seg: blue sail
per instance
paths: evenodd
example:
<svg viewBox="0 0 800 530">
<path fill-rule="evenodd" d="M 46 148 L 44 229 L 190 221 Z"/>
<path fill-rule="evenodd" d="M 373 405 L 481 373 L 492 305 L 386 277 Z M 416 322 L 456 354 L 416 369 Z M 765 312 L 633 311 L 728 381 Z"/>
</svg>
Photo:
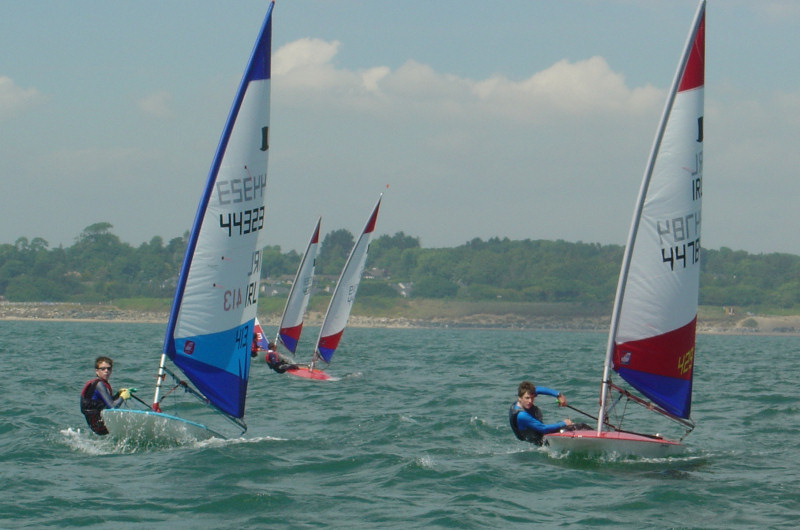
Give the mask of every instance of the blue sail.
<svg viewBox="0 0 800 530">
<path fill-rule="evenodd" d="M 225 125 L 197 211 L 180 273 L 162 350 L 215 407 L 236 418 L 242 418 L 244 414 L 250 363 L 250 344 L 252 340 L 257 307 L 262 249 L 265 245 L 266 191 L 267 178 L 272 18 L 274 3 L 270 3 L 266 16 Z"/>
</svg>

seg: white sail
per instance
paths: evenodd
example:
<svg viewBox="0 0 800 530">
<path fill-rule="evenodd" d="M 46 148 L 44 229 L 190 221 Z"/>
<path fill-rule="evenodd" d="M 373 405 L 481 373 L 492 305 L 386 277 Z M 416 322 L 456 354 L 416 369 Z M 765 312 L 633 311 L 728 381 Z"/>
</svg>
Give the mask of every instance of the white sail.
<svg viewBox="0 0 800 530">
<path fill-rule="evenodd" d="M 274 4 L 271 2 L 234 100 L 201 195 L 182 266 L 165 335 L 152 411 L 109 414 L 110 422 L 122 429 L 129 425 L 159 421 L 172 424 L 183 420 L 162 413 L 160 405 L 160 388 L 167 372 L 166 358 L 170 359 L 198 390 L 191 389 L 183 380 L 177 385 L 194 393 L 246 430 L 243 420 L 250 367 L 250 347 L 253 337 L 258 297 L 262 249 L 265 245 L 266 196 L 270 107 L 270 79 L 272 16 Z M 136 417 L 136 423 L 126 421 Z"/>
<path fill-rule="evenodd" d="M 556 433 L 544 437 L 550 445 L 564 449 L 584 449 L 591 448 L 624 452 L 626 447 L 641 455 L 652 456 L 671 453 L 680 444 L 657 436 L 625 431 L 605 432 L 611 369 L 655 404 L 655 409 L 691 427 L 693 423 L 685 421 L 690 411 L 699 284 L 703 149 L 705 0 L 701 0 L 670 90 L 642 180 L 621 268 L 608 340 L 596 432 Z M 632 400 L 642 400 L 628 393 Z"/>
<path fill-rule="evenodd" d="M 689 416 L 699 286 L 703 145 L 705 2 L 701 3 L 670 92 L 641 186 L 620 275 L 607 352 L 604 381 L 608 379 L 608 368 L 612 367 L 632 385 L 673 415 L 684 418 Z"/>
<path fill-rule="evenodd" d="M 369 245 L 375 226 L 382 196 L 381 194 L 349 256 L 342 271 L 333 293 L 319 334 L 313 362 L 320 360 L 329 363 L 337 347 L 347 323 L 361 278 L 366 261 Z"/>
<path fill-rule="evenodd" d="M 276 345 L 278 341 L 286 347 L 290 352 L 295 353 L 302 329 L 305 314 L 310 298 L 315 268 L 316 255 L 319 244 L 320 218 L 317 222 L 311 238 L 302 258 L 291 287 L 280 323 L 276 339 Z"/>
</svg>

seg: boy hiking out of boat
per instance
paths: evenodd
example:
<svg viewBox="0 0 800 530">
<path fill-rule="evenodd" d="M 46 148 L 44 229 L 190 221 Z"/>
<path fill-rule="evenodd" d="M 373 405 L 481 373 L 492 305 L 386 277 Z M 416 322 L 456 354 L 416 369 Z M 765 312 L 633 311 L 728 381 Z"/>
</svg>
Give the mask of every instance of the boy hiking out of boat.
<svg viewBox="0 0 800 530">
<path fill-rule="evenodd" d="M 518 439 L 542 446 L 544 434 L 560 431 L 561 429 L 588 428 L 585 424 L 574 425 L 572 421 L 568 418 L 556 423 L 550 424 L 544 424 L 541 410 L 533 404 L 535 397 L 540 394 L 556 397 L 560 408 L 568 405 L 565 396 L 561 393 L 546 387 L 536 386 L 528 381 L 524 381 L 519 384 L 517 401 L 512 404 L 509 410 L 509 420 L 511 428 Z"/>
<path fill-rule="evenodd" d="M 130 390 L 125 388 L 119 390 L 116 394 L 112 394 L 112 387 L 108 381 L 113 367 L 113 361 L 109 357 L 101 356 L 95 360 L 95 371 L 96 377 L 86 382 L 81 392 L 80 408 L 86 419 L 87 423 L 94 432 L 101 435 L 107 435 L 108 431 L 101 417 L 101 410 L 108 408 L 119 408 L 125 401 L 131 397 Z"/>
<path fill-rule="evenodd" d="M 300 366 L 288 362 L 277 352 L 276 345 L 273 341 L 268 344 L 268 349 L 265 356 L 265 360 L 270 368 L 278 373 L 284 373 L 288 370 L 297 368 Z"/>
</svg>

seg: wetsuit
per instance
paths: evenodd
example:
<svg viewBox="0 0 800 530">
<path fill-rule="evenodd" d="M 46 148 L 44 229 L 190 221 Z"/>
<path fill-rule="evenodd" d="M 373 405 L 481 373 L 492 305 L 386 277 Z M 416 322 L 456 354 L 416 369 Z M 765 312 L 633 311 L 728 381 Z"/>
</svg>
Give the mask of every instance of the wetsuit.
<svg viewBox="0 0 800 530">
<path fill-rule="evenodd" d="M 553 424 L 544 424 L 542 420 L 542 414 L 539 408 L 534 405 L 530 410 L 524 410 L 515 401 L 511 406 L 509 410 L 509 420 L 511 427 L 518 439 L 541 445 L 543 442 L 543 435 L 561 430 L 567 426 L 565 422 L 561 421 Z M 536 386 L 536 395 L 549 395 L 557 398 L 559 394 L 557 391 L 544 387 Z"/>
<path fill-rule="evenodd" d="M 124 401 L 121 397 L 113 398 L 111 385 L 107 382 L 99 378 L 96 378 L 87 382 L 82 389 L 80 407 L 86 419 L 87 423 L 94 432 L 101 435 L 107 435 L 108 431 L 102 420 L 101 411 L 106 408 L 118 408 Z"/>
<path fill-rule="evenodd" d="M 271 350 L 268 350 L 265 356 L 265 359 L 269 367 L 278 373 L 285 373 L 288 369 L 297 368 L 298 366 L 294 364 L 288 363 L 275 351 Z"/>
</svg>

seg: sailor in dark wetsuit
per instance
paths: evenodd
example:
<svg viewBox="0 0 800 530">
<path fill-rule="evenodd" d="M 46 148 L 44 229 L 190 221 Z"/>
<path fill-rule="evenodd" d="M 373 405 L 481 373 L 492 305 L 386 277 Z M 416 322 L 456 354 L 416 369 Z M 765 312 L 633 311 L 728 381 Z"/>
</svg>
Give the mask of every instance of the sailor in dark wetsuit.
<svg viewBox="0 0 800 530">
<path fill-rule="evenodd" d="M 102 420 L 101 411 L 106 408 L 119 408 L 130 396 L 130 390 L 122 388 L 117 394 L 112 394 L 112 388 L 108 380 L 112 370 L 113 362 L 109 357 L 102 356 L 95 359 L 95 370 L 97 377 L 86 382 L 81 392 L 80 408 L 86 419 L 87 423 L 94 432 L 101 435 L 107 435 L 108 431 Z"/>
<path fill-rule="evenodd" d="M 523 381 L 518 388 L 518 400 L 511 405 L 509 412 L 509 421 L 514 434 L 521 440 L 542 445 L 544 434 L 555 432 L 573 425 L 570 419 L 551 424 L 543 423 L 541 410 L 533 404 L 536 395 L 541 394 L 552 396 L 557 398 L 560 406 L 566 406 L 567 402 L 563 394 L 545 387 L 538 387 L 527 381 Z"/>
<path fill-rule="evenodd" d="M 270 368 L 278 373 L 284 373 L 290 369 L 298 368 L 300 366 L 288 362 L 277 352 L 275 343 L 271 341 L 268 345 L 268 349 L 265 355 L 265 360 Z"/>
</svg>

